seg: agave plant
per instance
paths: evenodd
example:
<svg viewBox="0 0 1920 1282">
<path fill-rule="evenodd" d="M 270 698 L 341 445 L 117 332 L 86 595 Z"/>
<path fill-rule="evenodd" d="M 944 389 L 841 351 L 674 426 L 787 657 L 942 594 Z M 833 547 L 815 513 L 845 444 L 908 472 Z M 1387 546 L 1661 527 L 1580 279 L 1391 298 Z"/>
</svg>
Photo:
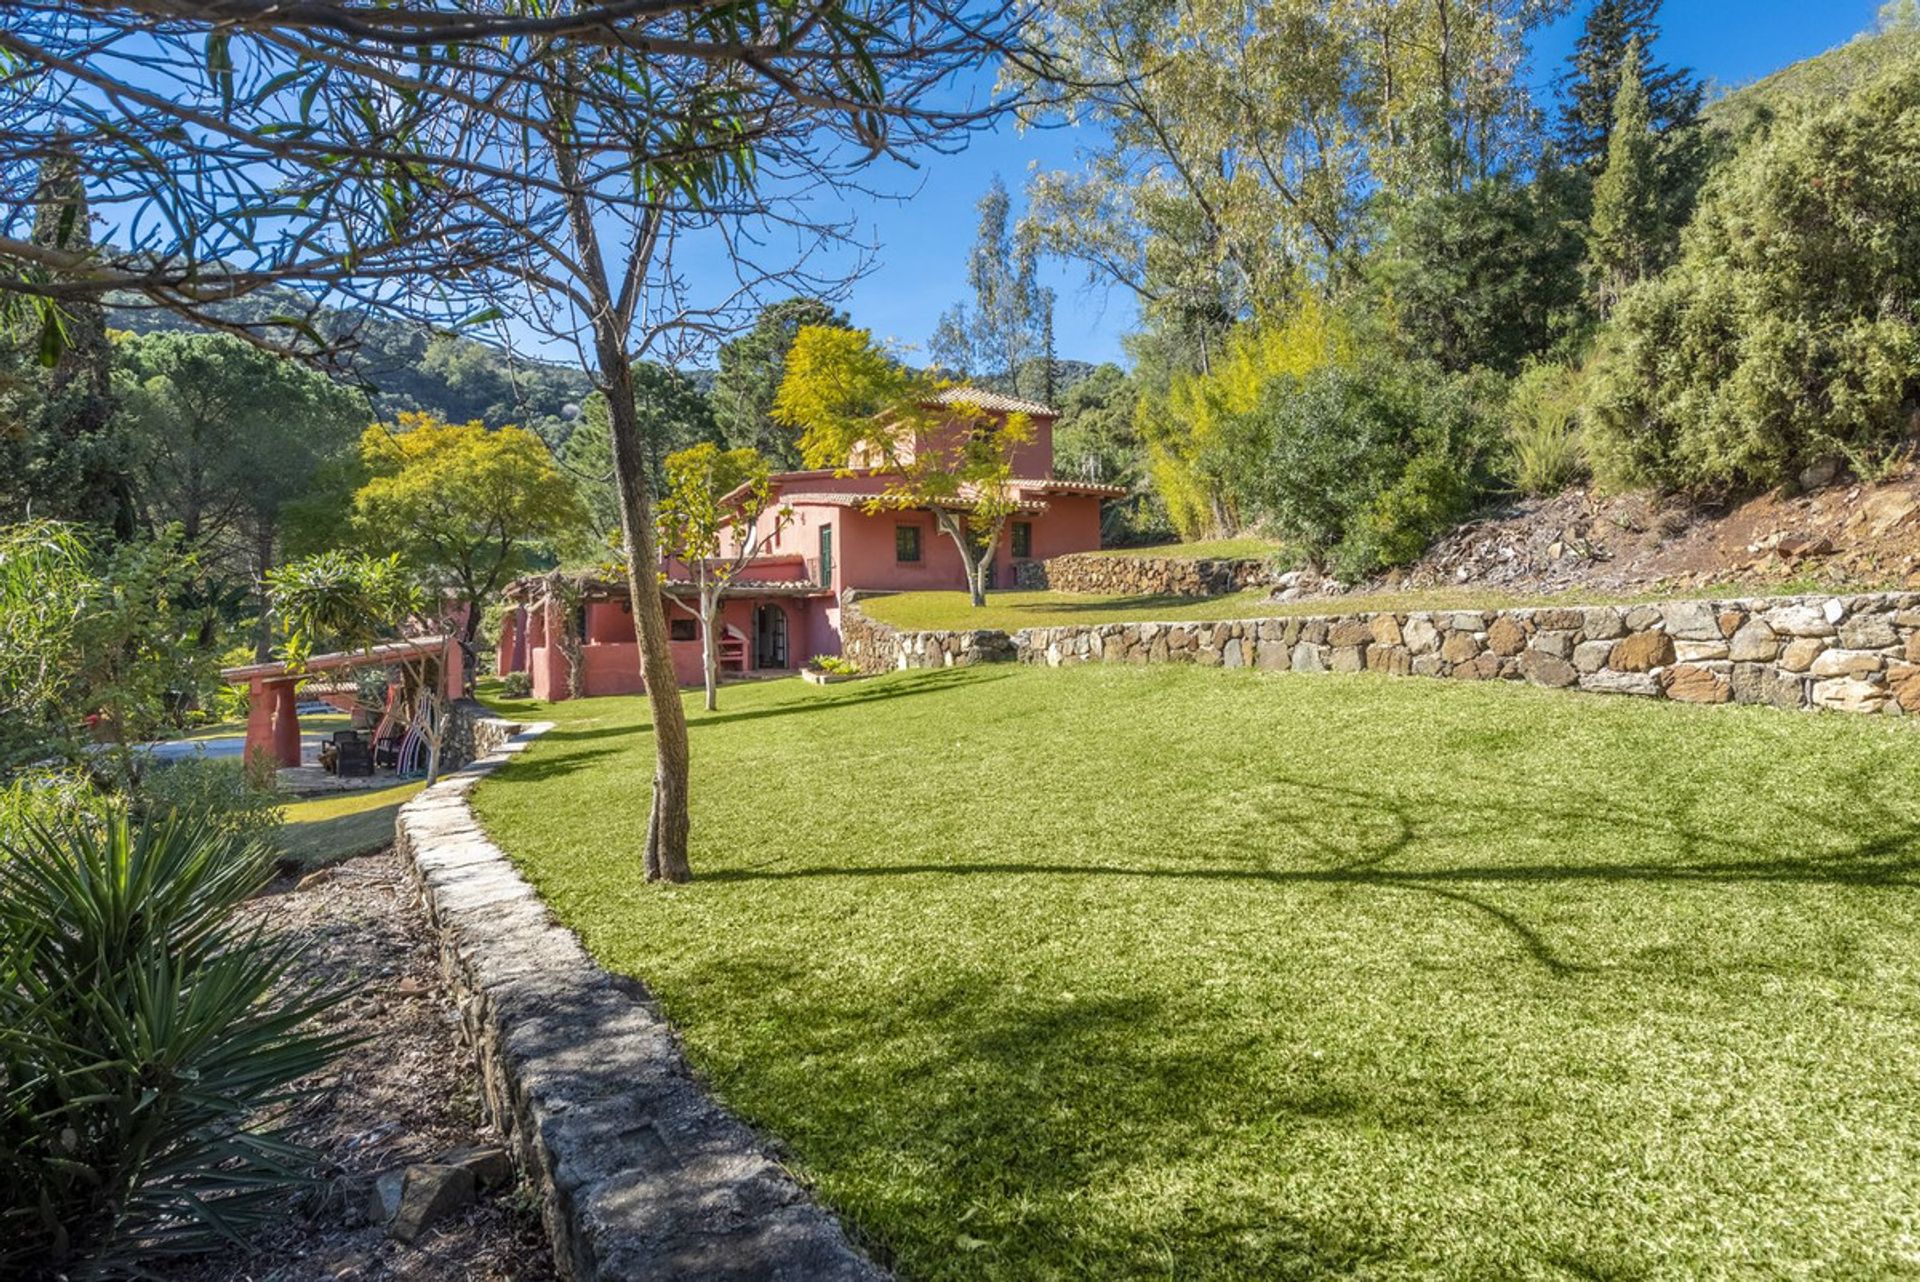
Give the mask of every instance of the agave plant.
<svg viewBox="0 0 1920 1282">
<path fill-rule="evenodd" d="M 270 940 L 235 911 L 271 877 L 272 853 L 200 821 L 174 818 L 138 827 L 122 816 L 101 824 L 32 824 L 0 854 L 0 1276 L 102 1277 L 138 1275 L 152 1262 L 247 1239 L 310 1181 L 316 1157 L 284 1137 L 275 1118 L 297 1094 L 296 1083 L 322 1068 L 341 1040 L 313 1028 L 312 1017 L 336 999 L 289 983 L 294 944 Z"/>
</svg>

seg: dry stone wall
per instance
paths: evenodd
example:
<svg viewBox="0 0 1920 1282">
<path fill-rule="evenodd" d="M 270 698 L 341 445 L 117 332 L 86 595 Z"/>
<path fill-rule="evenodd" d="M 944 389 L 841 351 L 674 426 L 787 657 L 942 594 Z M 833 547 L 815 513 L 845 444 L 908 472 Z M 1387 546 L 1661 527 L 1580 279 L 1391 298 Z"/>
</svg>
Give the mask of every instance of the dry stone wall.
<svg viewBox="0 0 1920 1282">
<path fill-rule="evenodd" d="M 1024 562 L 1017 567 L 1016 581 L 1019 588 L 1095 594 L 1204 597 L 1228 594 L 1269 582 L 1268 562 L 1259 558 L 1205 559 L 1089 553 L 1075 553 L 1040 561 Z"/>
<path fill-rule="evenodd" d="M 1895 715 L 1920 711 L 1920 593 L 1672 602 L 1644 605 L 1460 611 L 1387 612 L 1191 623 L 1126 623 L 1022 630 L 1005 637 L 1006 646 L 987 644 L 980 633 L 905 633 L 860 616 L 865 670 L 949 666 L 1006 658 L 1053 667 L 1094 662 L 1147 664 L 1162 662 L 1300 672 L 1362 672 L 1469 680 L 1521 680 L 1544 686 L 1709 704 L 1738 703 Z"/>
</svg>

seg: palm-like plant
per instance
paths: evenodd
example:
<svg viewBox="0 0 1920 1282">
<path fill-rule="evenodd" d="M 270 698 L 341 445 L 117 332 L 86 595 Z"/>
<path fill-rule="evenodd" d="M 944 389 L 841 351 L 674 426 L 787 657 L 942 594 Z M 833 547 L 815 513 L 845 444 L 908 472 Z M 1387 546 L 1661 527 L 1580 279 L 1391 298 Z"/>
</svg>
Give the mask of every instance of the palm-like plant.
<svg viewBox="0 0 1920 1282">
<path fill-rule="evenodd" d="M 244 1240 L 310 1180 L 315 1158 L 277 1130 L 274 1115 L 341 1045 L 340 1037 L 310 1028 L 309 1020 L 337 998 L 296 988 L 287 981 L 296 946 L 267 939 L 235 913 L 271 877 L 272 854 L 199 822 L 174 818 L 138 828 L 120 816 L 103 824 L 30 825 L 0 858 L 0 1275 L 138 1276 L 147 1262 Z"/>
</svg>

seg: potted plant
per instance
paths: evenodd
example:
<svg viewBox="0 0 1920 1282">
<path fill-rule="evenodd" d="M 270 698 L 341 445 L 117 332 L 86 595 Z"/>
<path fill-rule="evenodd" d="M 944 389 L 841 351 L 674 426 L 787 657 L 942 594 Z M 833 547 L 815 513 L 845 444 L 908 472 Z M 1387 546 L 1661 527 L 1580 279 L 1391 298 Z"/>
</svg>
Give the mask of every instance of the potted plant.
<svg viewBox="0 0 1920 1282">
<path fill-rule="evenodd" d="M 825 655 L 815 655 L 799 673 L 805 681 L 820 685 L 827 685 L 851 680 L 861 675 L 856 665 L 844 657 Z"/>
</svg>

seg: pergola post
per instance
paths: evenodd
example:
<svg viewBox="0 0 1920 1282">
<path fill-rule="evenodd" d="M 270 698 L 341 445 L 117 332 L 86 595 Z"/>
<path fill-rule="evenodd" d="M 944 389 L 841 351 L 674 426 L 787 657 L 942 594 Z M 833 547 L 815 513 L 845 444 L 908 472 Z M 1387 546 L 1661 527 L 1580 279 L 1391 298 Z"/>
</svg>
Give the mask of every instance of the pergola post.
<svg viewBox="0 0 1920 1282">
<path fill-rule="evenodd" d="M 249 707 L 244 748 L 245 760 L 251 764 L 262 754 L 274 754 L 274 715 L 276 694 L 273 687 L 263 677 L 255 676 L 249 680 Z"/>
<path fill-rule="evenodd" d="M 275 696 L 272 733 L 274 754 L 281 766 L 296 767 L 301 764 L 301 740 L 296 707 L 297 701 L 294 681 L 287 680 L 271 683 Z"/>
</svg>

